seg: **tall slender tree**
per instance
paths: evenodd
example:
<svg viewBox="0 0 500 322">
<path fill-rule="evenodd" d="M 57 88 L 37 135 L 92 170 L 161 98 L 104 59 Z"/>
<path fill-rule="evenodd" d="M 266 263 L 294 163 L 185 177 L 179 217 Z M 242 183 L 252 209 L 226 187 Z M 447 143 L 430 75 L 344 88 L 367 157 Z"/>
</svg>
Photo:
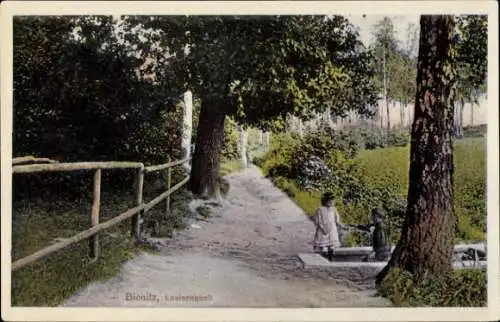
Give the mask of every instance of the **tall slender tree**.
<svg viewBox="0 0 500 322">
<path fill-rule="evenodd" d="M 417 279 L 427 273 L 437 276 L 441 276 L 451 271 L 455 220 L 453 208 L 453 154 L 452 135 L 453 123 L 456 52 L 455 17 L 446 15 L 422 15 L 420 21 L 420 35 L 418 61 L 417 88 L 414 120 L 412 125 L 408 199 L 406 215 L 400 240 L 388 264 L 377 277 L 377 282 L 381 282 L 392 267 L 398 267 L 413 274 Z"/>
<path fill-rule="evenodd" d="M 459 39 L 457 53 L 457 101 L 459 109 L 457 109 L 456 114 L 455 135 L 460 137 L 463 124 L 465 104 L 471 104 L 470 117 L 471 123 L 473 123 L 475 106 L 479 103 L 479 97 L 486 92 L 487 66 L 487 16 L 483 15 L 465 15 L 457 17 L 457 31 L 459 35 Z"/>
</svg>

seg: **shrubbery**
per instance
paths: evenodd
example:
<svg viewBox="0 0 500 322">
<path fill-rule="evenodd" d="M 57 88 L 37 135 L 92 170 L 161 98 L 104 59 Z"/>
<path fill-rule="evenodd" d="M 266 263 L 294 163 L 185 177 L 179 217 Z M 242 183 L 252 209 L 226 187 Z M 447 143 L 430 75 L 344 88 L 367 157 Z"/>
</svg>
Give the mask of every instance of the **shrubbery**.
<svg viewBox="0 0 500 322">
<path fill-rule="evenodd" d="M 390 299 L 396 306 L 403 307 L 407 306 L 416 307 L 479 307 L 487 305 L 487 279 L 485 270 L 473 269 L 466 269 L 456 270 L 445 278 L 441 279 L 430 277 L 424 277 L 419 281 L 415 282 L 412 275 L 408 272 L 393 268 L 377 288 L 381 295 Z"/>
<path fill-rule="evenodd" d="M 224 136 L 224 140 L 221 151 L 221 161 L 226 162 L 235 160 L 239 159 L 240 154 L 239 147 L 239 133 L 235 122 L 231 118 L 227 117 L 225 123 Z"/>
<path fill-rule="evenodd" d="M 407 146 L 410 142 L 410 134 L 408 130 L 395 129 L 388 131 L 386 129 L 374 128 L 365 127 L 347 128 L 343 130 L 335 130 L 329 127 L 322 128 L 322 133 L 327 133 L 334 140 L 335 148 L 346 152 L 348 156 L 353 157 L 360 151 L 364 149 L 369 150 L 394 146 Z"/>
<path fill-rule="evenodd" d="M 406 209 L 406 201 L 408 190 L 409 162 L 409 146 L 385 148 L 371 151 L 362 150 L 353 158 L 348 157 L 353 152 L 352 144 L 338 144 L 345 136 L 333 136 L 323 134 L 310 134 L 302 139 L 295 134 L 278 134 L 274 136 L 271 148 L 263 157 L 256 160 L 257 164 L 263 169 L 264 174 L 272 178 L 275 184 L 293 198 L 309 214 L 319 205 L 321 192 L 327 190 L 334 192 L 336 205 L 344 222 L 351 223 L 368 222 L 370 209 L 374 207 L 383 207 L 388 214 L 389 219 L 387 223 L 390 236 L 393 243 L 398 241 Z M 484 142 L 482 138 L 456 141 L 455 146 L 454 203 L 457 220 L 456 233 L 457 241 L 478 241 L 484 239 L 486 215 L 485 194 L 485 165 Z M 303 187 L 306 180 L 318 183 L 317 173 L 311 173 L 309 177 L 305 173 L 300 171 L 306 160 L 320 160 L 331 170 L 331 175 L 326 176 L 326 182 L 308 187 L 314 190 L 306 191 Z M 355 233 L 346 239 L 349 245 L 366 245 L 369 241 L 366 234 Z"/>
<path fill-rule="evenodd" d="M 481 137 L 486 135 L 487 131 L 487 127 L 486 123 L 481 125 L 469 126 L 464 127 L 462 131 L 462 135 L 464 138 L 471 137 Z"/>
<path fill-rule="evenodd" d="M 328 181 L 332 173 L 332 172 L 324 162 L 321 158 L 313 155 L 303 160 L 303 161 L 298 168 L 297 178 L 297 182 L 302 189 L 307 190 L 318 189 L 324 186 Z"/>
</svg>

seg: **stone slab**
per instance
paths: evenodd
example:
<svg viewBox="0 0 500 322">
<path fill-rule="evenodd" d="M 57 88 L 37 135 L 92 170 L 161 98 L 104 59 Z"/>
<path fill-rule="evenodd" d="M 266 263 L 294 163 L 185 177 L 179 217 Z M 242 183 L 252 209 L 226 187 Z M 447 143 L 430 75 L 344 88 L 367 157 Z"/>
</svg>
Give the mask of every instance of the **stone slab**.
<svg viewBox="0 0 500 322">
<path fill-rule="evenodd" d="M 342 247 L 335 249 L 335 255 L 342 256 L 358 256 L 367 255 L 372 252 L 372 246 L 364 246 L 362 247 Z M 485 243 L 476 243 L 474 244 L 456 244 L 454 248 L 454 253 L 460 253 L 464 252 L 470 248 L 474 248 L 485 252 Z M 394 251 L 395 247 L 396 246 L 392 246 L 391 251 Z"/>
<path fill-rule="evenodd" d="M 322 256 L 318 254 L 312 253 L 301 253 L 303 254 L 298 254 L 299 259 L 300 259 L 306 268 L 311 267 L 327 267 L 331 266 L 331 262 L 330 262 Z"/>
<path fill-rule="evenodd" d="M 318 254 L 312 253 L 302 253 L 297 255 L 304 265 L 304 268 L 342 268 L 363 269 L 380 270 L 387 265 L 388 262 L 334 262 L 336 261 L 331 262 L 322 256 Z M 487 261 L 480 261 L 476 262 L 472 261 L 461 261 L 459 262 L 454 262 L 453 265 L 454 269 L 471 268 L 487 268 Z"/>
</svg>

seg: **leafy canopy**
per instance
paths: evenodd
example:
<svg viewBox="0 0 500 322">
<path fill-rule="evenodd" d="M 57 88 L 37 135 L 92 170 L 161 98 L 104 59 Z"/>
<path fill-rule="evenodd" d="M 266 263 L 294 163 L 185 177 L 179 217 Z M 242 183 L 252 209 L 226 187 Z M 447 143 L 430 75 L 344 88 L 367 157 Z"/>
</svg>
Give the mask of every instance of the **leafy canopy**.
<svg viewBox="0 0 500 322">
<path fill-rule="evenodd" d="M 324 111 L 328 106 L 334 115 L 344 115 L 347 110 L 354 109 L 364 113 L 370 113 L 370 106 L 375 104 L 376 97 L 375 88 L 369 78 L 374 72 L 370 65 L 370 54 L 361 44 L 357 33 L 347 19 L 338 16 L 197 16 L 126 17 L 130 23 L 141 24 L 146 28 L 161 31 L 162 43 L 175 58 L 173 63 L 183 67 L 177 78 L 203 100 L 213 102 L 228 115 L 234 116 L 237 122 L 264 128 L 283 124 L 284 119 L 292 114 L 306 119 L 316 111 Z"/>
</svg>

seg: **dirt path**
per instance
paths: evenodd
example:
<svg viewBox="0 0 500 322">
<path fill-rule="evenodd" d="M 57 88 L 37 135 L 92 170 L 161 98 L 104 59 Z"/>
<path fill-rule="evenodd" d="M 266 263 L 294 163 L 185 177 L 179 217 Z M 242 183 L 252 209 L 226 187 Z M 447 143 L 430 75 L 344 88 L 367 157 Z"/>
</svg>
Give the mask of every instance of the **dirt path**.
<svg viewBox="0 0 500 322">
<path fill-rule="evenodd" d="M 64 306 L 133 306 L 244 307 L 370 307 L 390 305 L 387 300 L 374 296 L 373 279 L 360 280 L 355 272 L 305 271 L 296 257 L 297 253 L 310 251 L 313 232 L 313 226 L 304 216 L 303 212 L 289 198 L 262 175 L 258 168 L 254 167 L 228 176 L 231 188 L 224 205 L 212 218 L 176 235 L 173 239 L 167 240 L 158 255 L 144 253 L 124 264 L 118 276 L 106 282 L 92 284 L 71 297 Z"/>
</svg>

